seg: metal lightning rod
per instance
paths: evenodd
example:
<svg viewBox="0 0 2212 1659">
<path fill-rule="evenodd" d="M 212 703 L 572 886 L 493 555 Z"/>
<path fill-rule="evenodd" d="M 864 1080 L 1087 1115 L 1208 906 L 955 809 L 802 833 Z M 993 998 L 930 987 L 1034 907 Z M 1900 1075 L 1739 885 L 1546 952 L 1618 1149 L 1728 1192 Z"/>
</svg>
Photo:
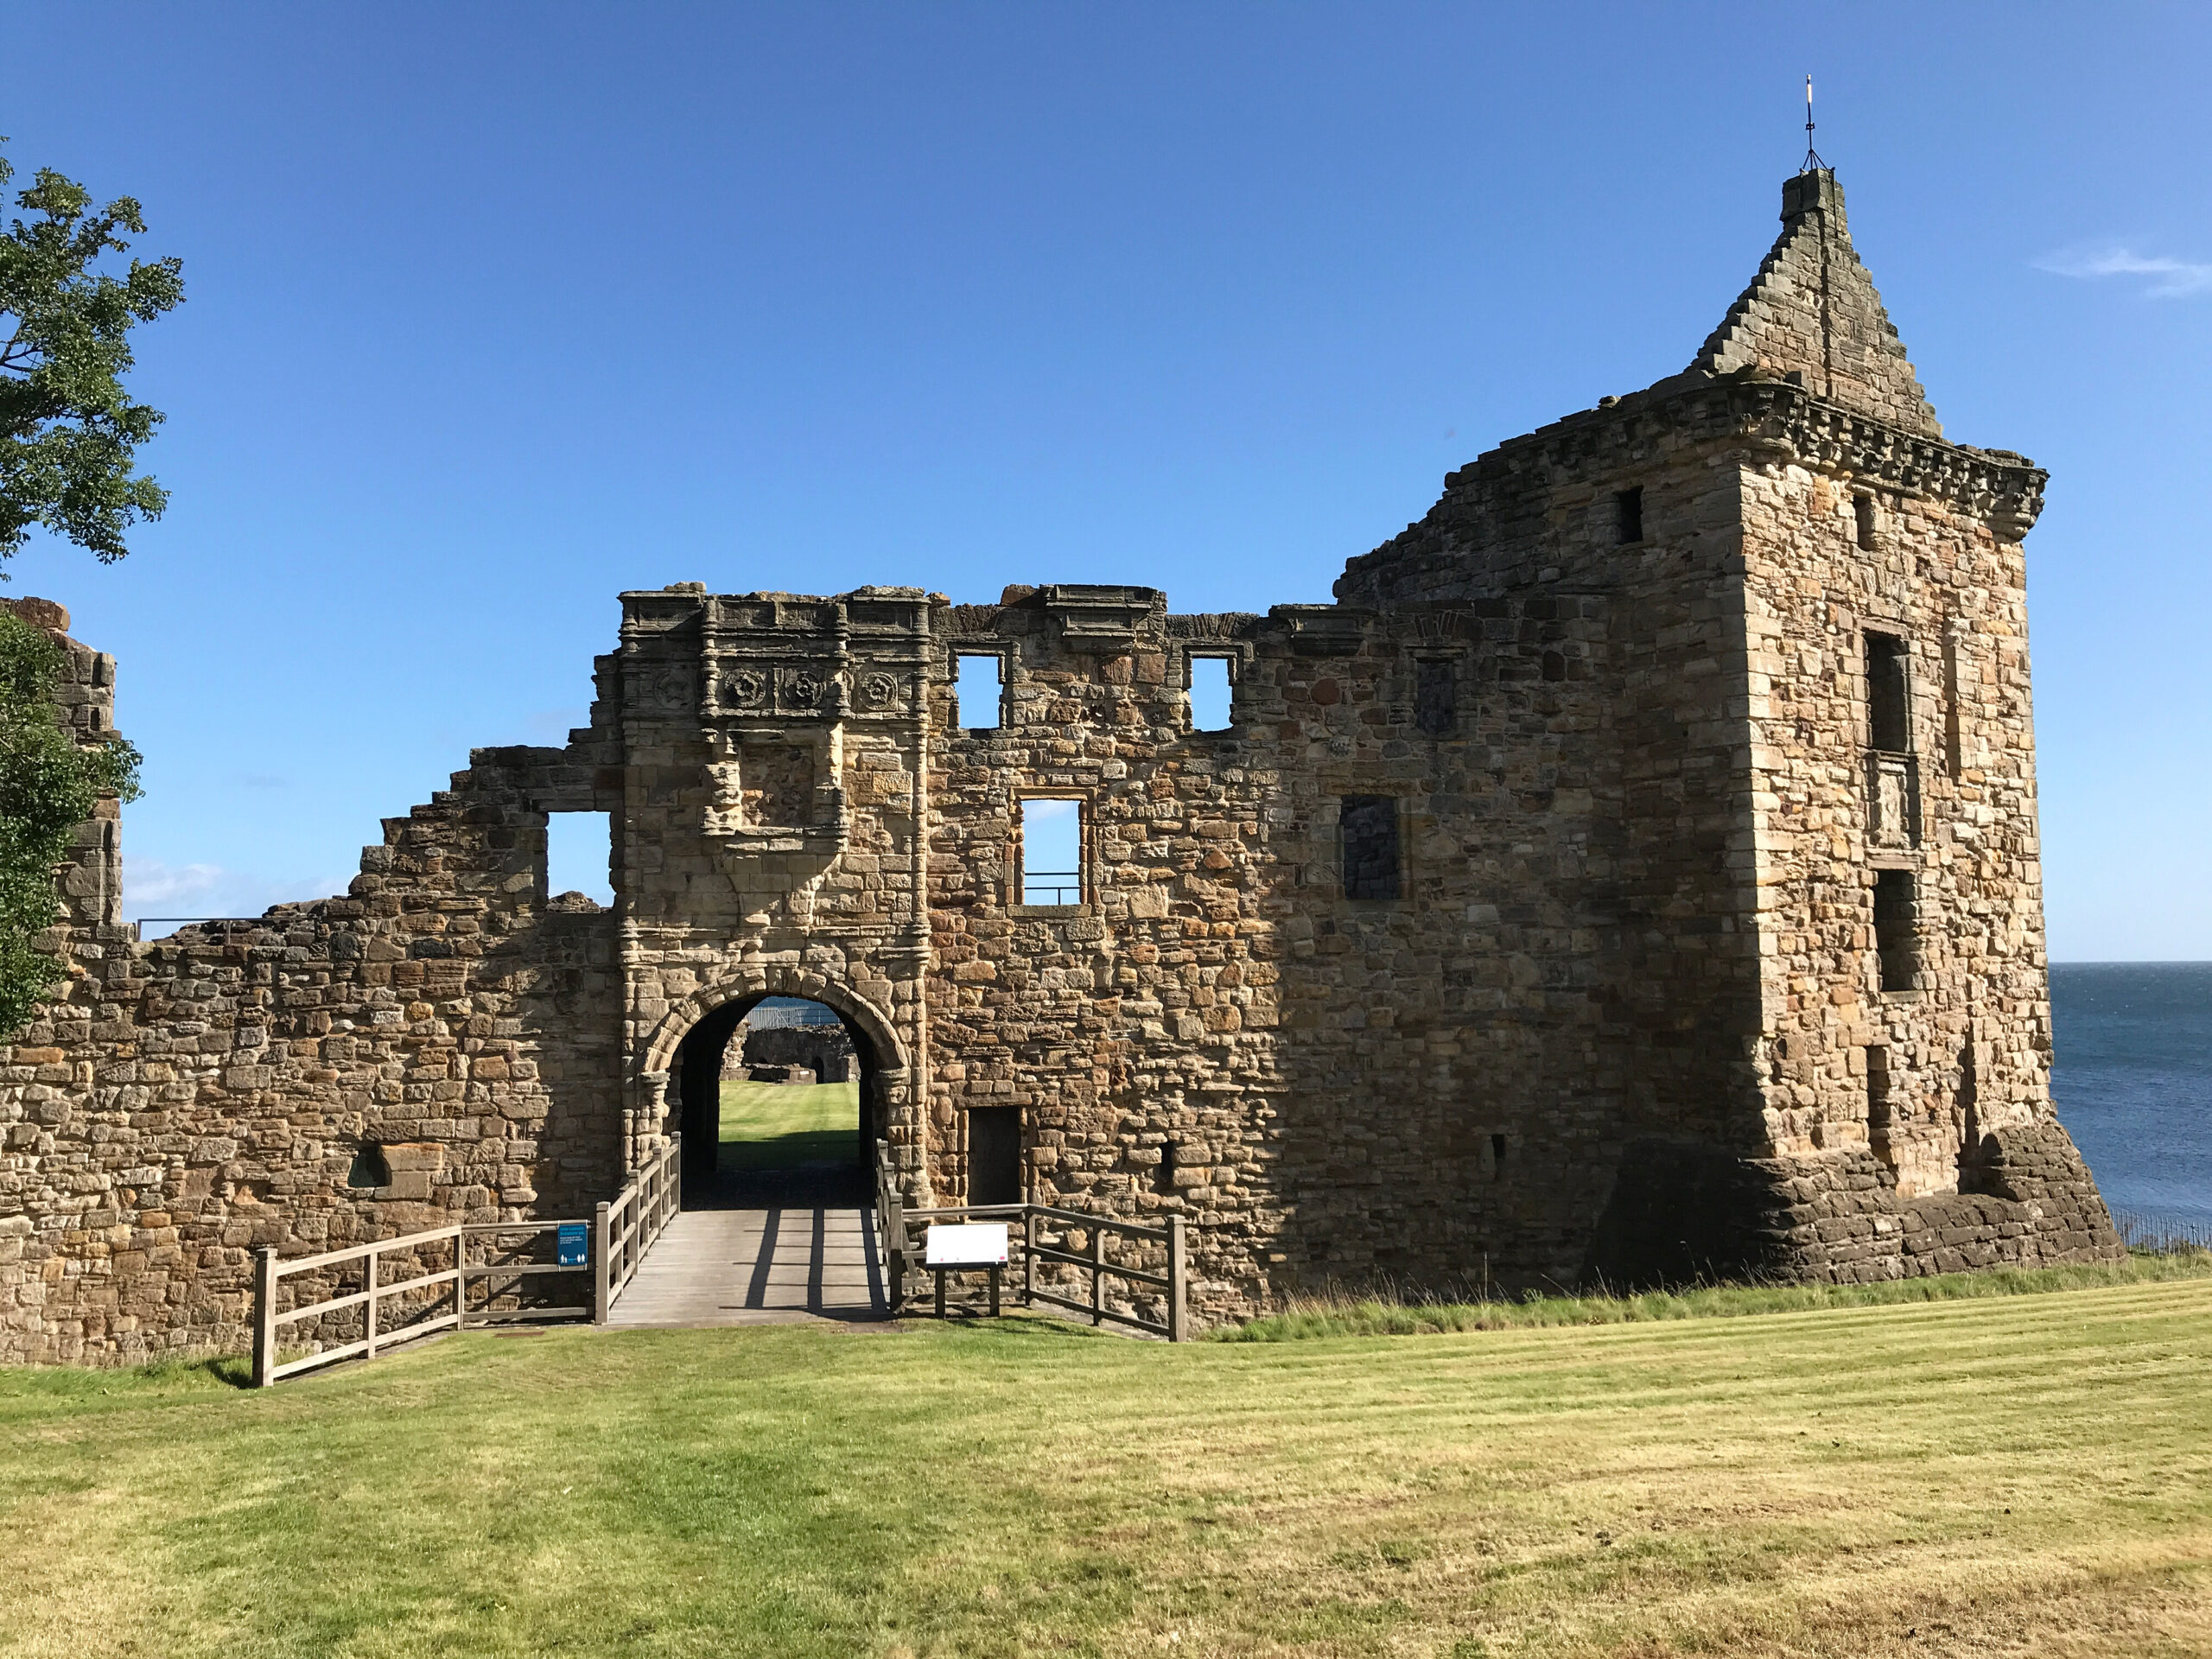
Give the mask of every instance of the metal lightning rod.
<svg viewBox="0 0 2212 1659">
<path fill-rule="evenodd" d="M 1807 120 L 1805 125 L 1808 139 L 1808 147 L 1804 162 L 1800 173 L 1825 168 L 1825 163 L 1814 146 L 1815 124 L 1813 105 L 1813 79 L 1808 73 L 1805 83 Z"/>
</svg>

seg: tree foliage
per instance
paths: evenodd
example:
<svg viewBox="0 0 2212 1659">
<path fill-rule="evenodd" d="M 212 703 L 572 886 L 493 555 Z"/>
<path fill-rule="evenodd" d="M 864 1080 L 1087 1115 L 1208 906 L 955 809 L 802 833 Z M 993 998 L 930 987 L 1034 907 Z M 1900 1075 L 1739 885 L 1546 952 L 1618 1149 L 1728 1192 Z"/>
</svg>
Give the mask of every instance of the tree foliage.
<svg viewBox="0 0 2212 1659">
<path fill-rule="evenodd" d="M 65 665 L 61 647 L 46 632 L 9 613 L 0 612 L 0 1038 L 16 1031 L 59 976 L 58 963 L 37 946 L 37 937 L 61 914 L 54 884 L 54 868 L 68 855 L 76 827 L 91 817 L 103 796 L 137 799 L 139 755 L 127 741 L 111 733 L 102 743 L 81 747 L 59 723 L 55 693 Z"/>
<path fill-rule="evenodd" d="M 118 232 L 145 233 L 140 204 L 124 196 L 95 210 L 85 188 L 51 169 L 41 169 L 15 200 L 32 218 L 16 218 L 0 237 L 0 565 L 23 545 L 33 525 L 41 525 L 111 562 L 126 555 L 125 531 L 137 520 L 159 518 L 168 495 L 153 480 L 133 472 L 135 450 L 163 419 L 161 412 L 130 399 L 121 378 L 133 365 L 129 330 L 171 309 L 183 299 L 180 259 L 132 260 L 123 275 L 93 269 L 107 255 L 130 246 Z M 0 156 L 0 186 L 13 177 L 13 167 Z"/>
</svg>

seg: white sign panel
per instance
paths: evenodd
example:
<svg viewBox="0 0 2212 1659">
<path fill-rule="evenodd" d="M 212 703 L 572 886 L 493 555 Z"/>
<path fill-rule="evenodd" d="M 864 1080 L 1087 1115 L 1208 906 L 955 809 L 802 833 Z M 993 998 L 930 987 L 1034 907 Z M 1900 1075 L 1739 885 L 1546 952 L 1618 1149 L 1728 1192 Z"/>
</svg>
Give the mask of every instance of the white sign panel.
<svg viewBox="0 0 2212 1659">
<path fill-rule="evenodd" d="M 979 1267 L 1005 1264 L 1008 1252 L 1008 1227 L 1005 1223 L 989 1224 L 932 1224 L 928 1228 L 925 1241 L 925 1267 Z"/>
</svg>

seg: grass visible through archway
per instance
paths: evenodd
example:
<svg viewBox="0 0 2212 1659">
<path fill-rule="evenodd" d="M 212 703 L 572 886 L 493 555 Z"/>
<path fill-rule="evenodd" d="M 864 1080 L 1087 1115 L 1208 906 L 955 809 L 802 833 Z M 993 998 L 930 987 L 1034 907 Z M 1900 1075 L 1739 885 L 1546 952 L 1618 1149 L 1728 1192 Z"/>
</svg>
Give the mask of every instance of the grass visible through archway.
<svg viewBox="0 0 2212 1659">
<path fill-rule="evenodd" d="M 732 1172 L 790 1168 L 808 1164 L 854 1161 L 857 1159 L 858 1083 L 851 1082 L 808 1085 L 724 1080 L 721 1084 L 719 1167 Z"/>
</svg>

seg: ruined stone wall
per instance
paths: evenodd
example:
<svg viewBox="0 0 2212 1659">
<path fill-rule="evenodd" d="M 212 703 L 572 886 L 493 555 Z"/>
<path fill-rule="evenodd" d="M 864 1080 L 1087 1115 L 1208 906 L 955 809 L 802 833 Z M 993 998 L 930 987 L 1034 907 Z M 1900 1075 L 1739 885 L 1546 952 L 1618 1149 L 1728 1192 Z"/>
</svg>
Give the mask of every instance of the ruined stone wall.
<svg viewBox="0 0 2212 1659">
<path fill-rule="evenodd" d="M 480 751 L 451 791 L 386 827 L 346 898 L 278 906 L 258 920 L 200 925 L 147 945 L 116 921 L 79 915 L 58 939 L 69 972 L 66 988 L 0 1057 L 0 1361 L 126 1361 L 167 1351 L 238 1347 L 249 1308 L 251 1249 L 270 1244 L 291 1255 L 457 1221 L 585 1214 L 620 1182 L 619 991 L 613 913 L 547 901 L 543 803 L 575 785 L 561 751 Z M 73 646 L 80 685 L 111 688 L 112 664 Z"/>
<path fill-rule="evenodd" d="M 350 895 L 142 947 L 119 925 L 114 814 L 88 823 L 66 869 L 67 988 L 0 1063 L 0 1357 L 106 1357 L 221 1337 L 242 1314 L 249 1246 L 337 1243 L 452 1217 L 581 1214 L 677 1132 L 709 1173 L 724 1043 L 760 998 L 805 996 L 836 1009 L 854 1042 L 867 1116 L 911 1203 L 962 1202 L 1010 1146 L 1020 1191 L 1078 1211 L 1189 1218 L 1198 1316 L 1243 1314 L 1325 1282 L 1517 1286 L 1740 1274 L 1855 1280 L 2118 1253 L 2094 1183 L 2052 1116 L 2021 543 L 2044 481 L 2020 457 L 1947 443 L 1851 241 L 1834 175 L 1815 171 L 1784 187 L 1782 232 L 1752 284 L 1684 372 L 1498 447 L 1451 476 L 1428 515 L 1345 569 L 1332 605 L 1181 616 L 1146 588 L 1026 586 L 974 607 L 911 588 L 714 595 L 697 582 L 624 595 L 620 647 L 598 664 L 594 721 L 563 749 L 491 750 L 369 852 Z M 613 913 L 544 894 L 543 823 L 555 810 L 610 813 Z M 1025 830 L 1039 797 L 1081 803 L 1077 890 L 1027 903 Z M 88 740 L 106 730 L 113 664 L 73 644 L 66 718 Z M 1187 686 L 1203 657 L 1233 665 L 1230 728 L 1193 730 Z M 968 655 L 1000 665 L 995 724 L 955 692 Z"/>
</svg>

